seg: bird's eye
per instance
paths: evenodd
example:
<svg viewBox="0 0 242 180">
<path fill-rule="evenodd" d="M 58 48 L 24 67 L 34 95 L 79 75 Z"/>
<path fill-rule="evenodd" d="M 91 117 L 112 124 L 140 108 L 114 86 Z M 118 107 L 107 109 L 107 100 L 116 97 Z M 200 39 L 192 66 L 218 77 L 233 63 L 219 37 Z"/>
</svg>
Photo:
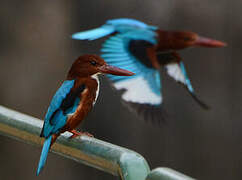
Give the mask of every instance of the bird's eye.
<svg viewBox="0 0 242 180">
<path fill-rule="evenodd" d="M 192 39 L 188 37 L 186 37 L 185 36 L 184 41 L 190 41 Z"/>
<path fill-rule="evenodd" d="M 97 64 L 97 62 L 93 60 L 89 62 L 94 66 L 98 65 Z"/>
</svg>

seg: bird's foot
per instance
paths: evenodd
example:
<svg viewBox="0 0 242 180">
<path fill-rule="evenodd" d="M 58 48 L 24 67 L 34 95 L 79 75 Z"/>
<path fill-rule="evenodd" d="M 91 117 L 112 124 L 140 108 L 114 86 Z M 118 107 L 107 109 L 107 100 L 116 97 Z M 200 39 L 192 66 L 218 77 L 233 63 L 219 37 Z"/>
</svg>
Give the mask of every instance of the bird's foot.
<svg viewBox="0 0 242 180">
<path fill-rule="evenodd" d="M 80 132 L 76 130 L 72 130 L 68 132 L 71 132 L 73 135 L 69 138 L 71 139 L 79 136 L 86 135 L 84 136 L 95 137 L 93 135 L 87 132 Z"/>
</svg>

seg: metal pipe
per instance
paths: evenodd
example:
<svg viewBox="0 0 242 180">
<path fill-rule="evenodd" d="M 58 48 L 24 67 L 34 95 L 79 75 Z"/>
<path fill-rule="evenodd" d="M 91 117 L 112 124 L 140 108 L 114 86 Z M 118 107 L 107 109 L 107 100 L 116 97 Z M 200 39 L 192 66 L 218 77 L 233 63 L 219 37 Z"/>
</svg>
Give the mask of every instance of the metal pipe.
<svg viewBox="0 0 242 180">
<path fill-rule="evenodd" d="M 144 180 L 150 171 L 150 169 L 146 161 L 142 156 L 135 152 L 103 141 L 85 136 L 81 136 L 71 140 L 67 139 L 73 134 L 67 132 L 60 136 L 57 141 L 52 147 L 52 151 L 56 153 L 79 162 L 104 171 L 120 177 L 123 180 Z M 0 105 L 0 133 L 7 136 L 20 140 L 27 143 L 40 145 L 43 144 L 43 138 L 39 137 L 43 121 L 33 117 L 11 110 L 4 107 Z"/>
<path fill-rule="evenodd" d="M 171 169 L 167 168 L 156 168 L 150 172 L 149 166 L 144 158 L 139 154 L 135 152 L 125 148 L 115 145 L 93 138 L 86 136 L 81 136 L 70 140 L 69 137 L 73 134 L 66 132 L 59 137 L 56 142 L 52 147 L 51 151 L 76 161 L 90 166 L 101 170 L 109 173 L 115 176 L 119 176 L 123 180 L 193 180 L 193 179 L 185 175 Z M 39 137 L 39 136 L 43 123 L 44 122 L 38 119 L 1 106 L 0 107 L 0 134 L 22 141 L 26 143 L 38 145 L 42 145 L 44 139 Z"/>
<path fill-rule="evenodd" d="M 146 178 L 146 180 L 196 180 L 183 174 L 172 169 L 164 167 L 160 168 L 157 168 L 151 171 Z"/>
</svg>

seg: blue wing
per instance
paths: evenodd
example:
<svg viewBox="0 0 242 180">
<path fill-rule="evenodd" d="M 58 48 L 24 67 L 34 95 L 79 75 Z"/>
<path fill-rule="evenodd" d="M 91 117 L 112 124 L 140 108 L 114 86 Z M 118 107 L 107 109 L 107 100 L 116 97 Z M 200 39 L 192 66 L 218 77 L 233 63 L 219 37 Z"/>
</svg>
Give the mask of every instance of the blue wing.
<svg viewBox="0 0 242 180">
<path fill-rule="evenodd" d="M 125 18 L 121 18 L 119 19 L 115 19 L 109 20 L 105 23 L 108 25 L 111 25 L 115 28 L 116 32 L 123 33 L 130 31 L 137 30 L 142 30 L 140 29 L 149 30 L 153 31 L 159 29 L 155 26 L 151 26 L 140 21 L 133 19 Z"/>
<path fill-rule="evenodd" d="M 93 40 L 109 35 L 115 31 L 114 27 L 109 25 L 104 25 L 99 28 L 94 29 L 82 32 L 79 32 L 72 35 L 73 40 L 74 39 L 81 40 Z"/>
<path fill-rule="evenodd" d="M 107 63 L 122 68 L 129 70 L 135 73 L 135 76 L 126 77 L 107 75 L 113 83 L 114 87 L 119 90 L 122 89 L 126 91 L 122 94 L 122 99 L 128 104 L 131 110 L 132 110 L 142 118 L 146 117 L 154 119 L 154 114 L 157 115 L 157 119 L 161 119 L 160 114 L 155 112 L 161 112 L 159 107 L 162 103 L 161 86 L 160 76 L 159 72 L 152 67 L 150 60 L 146 53 L 146 46 L 153 46 L 157 43 L 156 38 L 157 34 L 156 33 L 157 27 L 148 25 L 142 22 L 132 19 L 122 18 L 118 19 L 108 20 L 105 25 L 93 30 L 82 32 L 78 34 L 80 38 L 74 37 L 76 39 L 87 39 L 91 40 L 95 39 L 116 33 L 117 34 L 109 38 L 103 45 L 101 50 L 102 54 L 101 56 L 104 58 Z M 134 47 L 134 51 L 138 50 L 140 55 L 138 56 L 131 51 L 130 46 L 134 42 L 142 41 L 142 46 L 139 48 Z M 109 30 L 108 34 L 105 28 L 110 27 L 110 32 Z M 139 105 L 138 107 L 135 105 Z"/>
<path fill-rule="evenodd" d="M 67 118 L 67 114 L 63 112 L 60 108 L 61 105 L 63 101 L 67 96 L 74 84 L 74 80 L 66 80 L 66 82 L 65 80 L 59 89 L 58 89 L 51 102 L 45 117 L 44 124 L 42 131 L 41 136 L 47 137 L 55 133 L 59 133 L 57 132 L 66 124 Z M 75 105 L 74 107 L 68 109 L 68 113 L 73 113 L 78 102 L 78 100 L 76 100 Z"/>
<path fill-rule="evenodd" d="M 95 29 L 74 34 L 72 37 L 75 39 L 85 40 L 92 40 L 106 36 L 118 31 L 118 34 L 109 38 L 103 45 L 102 50 L 102 56 L 106 61 L 108 63 L 112 65 L 118 66 L 136 73 L 135 76 L 128 77 L 112 76 L 107 76 L 114 82 L 114 86 L 118 89 L 126 89 L 126 91 L 123 95 L 122 98 L 126 101 L 148 104 L 157 105 L 161 104 L 162 100 L 160 89 L 161 89 L 159 72 L 151 67 L 147 67 L 144 63 L 140 62 L 140 59 L 133 55 L 129 49 L 129 45 L 132 40 L 142 40 L 154 45 L 157 43 L 156 38 L 157 35 L 155 31 L 157 27 L 148 25 L 140 21 L 132 19 L 124 18 L 108 20 L 105 25 Z"/>
<path fill-rule="evenodd" d="M 111 34 L 115 32 L 124 33 L 133 30 L 139 29 L 152 30 L 156 30 L 157 28 L 158 27 L 148 25 L 140 21 L 132 19 L 125 18 L 122 18 L 118 19 L 108 20 L 105 24 L 98 28 L 93 29 L 81 32 L 75 33 L 72 36 L 73 39 L 82 40 L 93 40 L 101 38 Z"/>
<path fill-rule="evenodd" d="M 103 45 L 101 50 L 102 54 L 102 58 L 104 58 L 107 63 L 121 68 L 126 69 L 135 73 L 135 75 L 127 77 L 123 76 L 117 76 L 107 75 L 113 83 L 115 88 L 119 90 L 124 89 L 125 91 L 122 95 L 122 99 L 127 102 L 137 103 L 142 104 L 159 105 L 162 103 L 161 88 L 160 75 L 158 71 L 152 68 L 148 67 L 144 64 L 132 54 L 129 50 L 129 45 L 132 40 L 142 40 L 146 41 L 152 45 L 156 44 L 156 33 L 152 31 L 148 30 L 141 29 L 137 30 L 131 31 L 125 33 L 119 34 L 109 38 Z"/>
<path fill-rule="evenodd" d="M 78 107 L 80 101 L 79 94 L 85 89 L 85 85 L 81 85 L 81 86 L 73 90 L 70 90 L 73 88 L 75 80 L 65 80 L 52 99 L 52 100 L 49 107 L 45 117 L 43 128 L 40 136 L 46 138 L 46 139 L 43 146 L 40 158 L 37 171 L 37 175 L 39 175 L 45 164 L 49 150 L 51 146 L 52 139 L 52 135 L 60 132 L 61 128 L 65 126 L 68 116 L 68 114 L 73 113 L 75 112 L 77 107 Z"/>
</svg>

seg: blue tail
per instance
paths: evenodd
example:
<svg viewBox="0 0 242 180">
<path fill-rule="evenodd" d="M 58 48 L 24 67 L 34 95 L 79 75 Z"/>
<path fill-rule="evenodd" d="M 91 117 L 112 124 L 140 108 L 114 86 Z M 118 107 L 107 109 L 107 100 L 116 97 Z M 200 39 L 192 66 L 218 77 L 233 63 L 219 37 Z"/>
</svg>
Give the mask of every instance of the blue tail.
<svg viewBox="0 0 242 180">
<path fill-rule="evenodd" d="M 74 39 L 81 40 L 93 40 L 101 38 L 110 34 L 114 32 L 115 30 L 113 26 L 109 25 L 104 25 L 98 28 L 85 31 L 76 33 L 72 35 L 73 40 Z"/>
<path fill-rule="evenodd" d="M 50 148 L 52 136 L 49 136 L 45 141 L 43 146 L 39 162 L 37 171 L 36 175 L 38 176 L 45 164 L 49 150 Z"/>
</svg>

